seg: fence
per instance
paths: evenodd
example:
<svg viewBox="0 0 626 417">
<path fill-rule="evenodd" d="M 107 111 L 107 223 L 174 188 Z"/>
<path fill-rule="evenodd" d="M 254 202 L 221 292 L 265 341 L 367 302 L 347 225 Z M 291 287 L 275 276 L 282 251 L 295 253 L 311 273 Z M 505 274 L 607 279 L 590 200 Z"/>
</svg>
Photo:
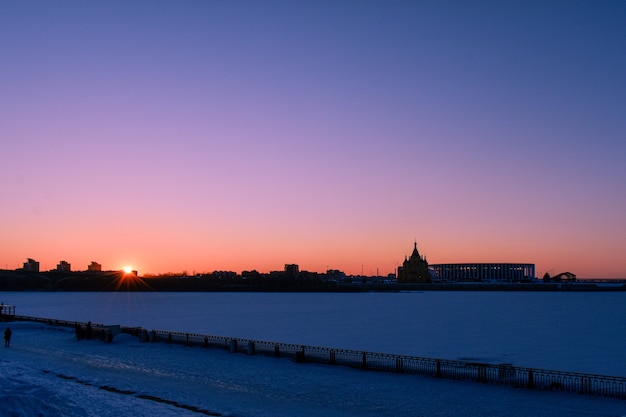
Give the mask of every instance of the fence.
<svg viewBox="0 0 626 417">
<path fill-rule="evenodd" d="M 78 338 L 93 339 L 99 339 L 106 342 L 112 342 L 114 336 L 122 332 L 122 327 L 118 325 L 106 325 L 94 323 L 88 323 L 73 321 L 34 317 L 15 315 L 10 319 L 18 321 L 29 321 L 43 323 L 49 325 L 66 327 L 70 327 L 76 329 L 76 335 Z"/>
<path fill-rule="evenodd" d="M 15 306 L 10 305 L 0 304 L 0 321 L 8 321 L 12 320 L 15 315 Z"/>
<path fill-rule="evenodd" d="M 512 366 L 511 364 L 490 364 L 361 351 L 264 341 L 249 339 L 159 330 L 149 330 L 138 327 L 122 327 L 118 331 L 138 337 L 144 342 L 161 342 L 225 349 L 231 352 L 245 353 L 249 355 L 262 354 L 280 357 L 290 357 L 299 362 L 307 362 L 354 367 L 370 370 L 424 375 L 433 377 L 505 385 L 522 388 L 566 392 L 626 399 L 626 378 Z M 78 322 L 19 316 L 15 316 L 15 320 L 34 321 L 55 325 L 72 327 L 86 325 Z M 112 326 L 94 325 L 94 329 L 106 329 Z"/>
</svg>

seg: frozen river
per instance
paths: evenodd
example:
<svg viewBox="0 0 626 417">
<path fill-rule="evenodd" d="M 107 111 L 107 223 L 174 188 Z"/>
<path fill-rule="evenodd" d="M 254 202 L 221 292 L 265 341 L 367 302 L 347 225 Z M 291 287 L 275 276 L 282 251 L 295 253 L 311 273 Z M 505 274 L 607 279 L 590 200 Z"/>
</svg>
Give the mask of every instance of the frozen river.
<svg viewBox="0 0 626 417">
<path fill-rule="evenodd" d="M 623 353 L 626 346 L 626 293 L 514 292 L 443 292 L 370 293 L 78 293 L 0 292 L 0 301 L 16 306 L 16 314 L 70 320 L 143 327 L 149 329 L 167 330 L 339 348 L 491 363 L 509 363 L 518 366 L 619 376 L 626 376 L 626 359 Z"/>
</svg>

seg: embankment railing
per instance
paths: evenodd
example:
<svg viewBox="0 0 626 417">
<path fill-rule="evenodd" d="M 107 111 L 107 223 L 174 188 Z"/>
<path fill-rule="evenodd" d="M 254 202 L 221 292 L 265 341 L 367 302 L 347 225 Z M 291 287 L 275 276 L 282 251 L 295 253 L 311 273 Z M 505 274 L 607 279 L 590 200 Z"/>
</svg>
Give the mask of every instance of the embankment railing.
<svg viewBox="0 0 626 417">
<path fill-rule="evenodd" d="M 234 353 L 259 354 L 293 358 L 296 362 L 307 362 L 354 367 L 371 370 L 424 375 L 433 377 L 505 385 L 522 388 L 550 391 L 558 391 L 626 399 L 626 378 L 620 377 L 519 367 L 508 364 L 491 364 L 362 351 L 265 341 L 250 339 L 160 330 L 148 330 L 140 327 L 108 326 L 93 324 L 93 330 L 105 340 L 112 341 L 105 336 L 111 327 L 118 327 L 120 332 L 135 336 L 146 342 L 164 342 L 197 346 L 222 348 Z M 70 327 L 85 326 L 85 323 L 23 316 L 15 316 L 15 320 L 40 322 L 53 325 Z"/>
</svg>

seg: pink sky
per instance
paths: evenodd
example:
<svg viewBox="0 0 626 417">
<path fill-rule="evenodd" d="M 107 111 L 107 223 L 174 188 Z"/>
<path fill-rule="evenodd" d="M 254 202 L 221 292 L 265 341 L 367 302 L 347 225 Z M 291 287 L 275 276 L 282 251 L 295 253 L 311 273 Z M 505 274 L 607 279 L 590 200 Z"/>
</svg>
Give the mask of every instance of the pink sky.
<svg viewBox="0 0 626 417">
<path fill-rule="evenodd" d="M 323 272 L 329 267 L 353 274 L 391 273 L 411 251 L 415 239 L 430 263 L 485 262 L 536 263 L 537 274 L 571 271 L 582 278 L 626 278 L 626 165 L 626 102 L 625 7 L 621 2 L 572 4 L 568 2 L 472 5 L 463 2 L 442 4 L 316 2 L 308 4 L 109 2 L 100 4 L 34 1 L 0 5 L 0 48 L 5 65 L 0 66 L 0 150 L 4 158 L 0 168 L 0 268 L 18 269 L 29 256 L 51 270 L 62 259 L 81 271 L 93 260 L 109 270 L 131 265 L 141 273 L 282 270 L 285 263 L 298 263 L 301 269 Z"/>
</svg>

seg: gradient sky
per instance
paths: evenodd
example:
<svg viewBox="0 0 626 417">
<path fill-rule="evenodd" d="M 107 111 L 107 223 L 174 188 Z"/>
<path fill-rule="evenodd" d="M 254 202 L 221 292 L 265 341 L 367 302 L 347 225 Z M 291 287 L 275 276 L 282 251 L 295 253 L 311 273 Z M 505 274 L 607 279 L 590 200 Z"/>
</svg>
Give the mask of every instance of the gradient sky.
<svg viewBox="0 0 626 417">
<path fill-rule="evenodd" d="M 84 270 L 92 260 L 111 270 L 132 264 L 140 273 L 281 270 L 285 263 L 298 263 L 303 270 L 323 272 L 329 267 L 353 274 L 391 273 L 411 252 L 414 240 L 430 263 L 485 262 L 536 263 L 538 275 L 570 271 L 581 277 L 626 278 L 626 1 L 611 1 L 125 1 L 0 1 L 0 268 L 17 269 L 29 257 L 40 261 L 42 270 L 53 269 L 61 259 L 71 263 L 73 270 Z"/>
</svg>

